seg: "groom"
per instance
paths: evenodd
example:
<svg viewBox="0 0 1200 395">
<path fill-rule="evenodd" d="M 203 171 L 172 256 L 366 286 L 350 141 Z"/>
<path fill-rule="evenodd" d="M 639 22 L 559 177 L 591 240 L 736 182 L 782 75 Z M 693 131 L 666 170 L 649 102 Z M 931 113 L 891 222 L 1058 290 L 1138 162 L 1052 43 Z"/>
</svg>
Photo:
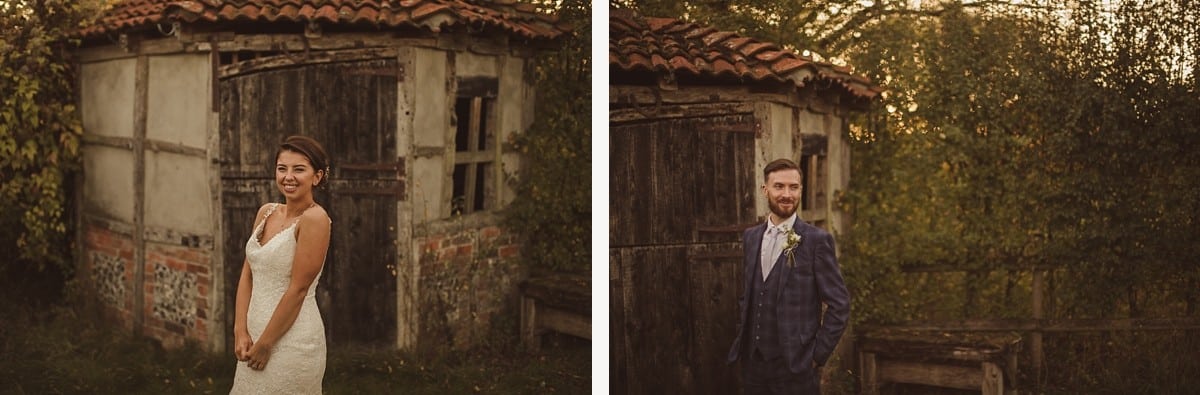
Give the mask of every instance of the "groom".
<svg viewBox="0 0 1200 395">
<path fill-rule="evenodd" d="M 770 209 L 768 221 L 744 231 L 743 238 L 745 275 L 744 292 L 739 300 L 740 310 L 737 334 L 728 357 L 728 364 L 741 360 L 744 394 L 819 394 L 819 376 L 816 370 L 828 360 L 844 330 L 849 316 L 849 296 L 836 260 L 833 237 L 827 232 L 797 219 L 801 187 L 801 173 L 796 163 L 786 159 L 777 159 L 764 168 L 765 183 L 762 188 Z M 823 313 L 822 303 L 828 307 Z"/>
</svg>

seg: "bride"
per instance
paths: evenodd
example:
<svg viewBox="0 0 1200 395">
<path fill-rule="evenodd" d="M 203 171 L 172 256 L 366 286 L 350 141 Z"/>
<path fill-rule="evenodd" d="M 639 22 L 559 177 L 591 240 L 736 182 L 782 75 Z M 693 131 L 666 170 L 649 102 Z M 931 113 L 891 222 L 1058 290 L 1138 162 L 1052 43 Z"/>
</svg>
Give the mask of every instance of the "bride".
<svg viewBox="0 0 1200 395">
<path fill-rule="evenodd" d="M 326 360 L 326 347 L 323 323 L 314 296 L 329 246 L 331 221 L 325 210 L 314 201 L 313 190 L 328 179 L 328 157 L 321 145 L 311 138 L 291 135 L 283 141 L 276 153 L 275 184 L 286 200 L 286 204 L 267 203 L 258 210 L 255 226 L 245 248 L 246 254 L 237 291 L 234 330 L 234 352 L 238 362 L 231 394 L 269 393 L 288 394 L 321 393 Z"/>
</svg>

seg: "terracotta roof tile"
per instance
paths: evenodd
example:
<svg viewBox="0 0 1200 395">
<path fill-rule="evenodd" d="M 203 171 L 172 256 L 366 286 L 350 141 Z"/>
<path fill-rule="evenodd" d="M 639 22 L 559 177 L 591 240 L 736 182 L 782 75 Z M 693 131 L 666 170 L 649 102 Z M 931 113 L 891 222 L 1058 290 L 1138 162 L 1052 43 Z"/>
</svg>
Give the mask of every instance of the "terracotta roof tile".
<svg viewBox="0 0 1200 395">
<path fill-rule="evenodd" d="M 769 42 L 763 42 L 731 32 L 669 18 L 641 17 L 627 10 L 610 9 L 609 61 L 614 71 L 647 72 L 666 74 L 686 73 L 696 77 L 751 82 L 772 82 L 793 84 L 802 87 L 816 80 L 822 83 L 842 88 L 847 94 L 864 99 L 870 99 L 882 92 L 882 88 L 872 83 L 868 78 L 854 74 L 850 68 L 813 60 Z"/>
<path fill-rule="evenodd" d="M 81 30 L 80 35 L 86 37 L 153 27 L 157 24 L 179 21 L 187 23 L 254 22 L 264 23 L 283 22 L 299 23 L 316 22 L 329 24 L 366 25 L 385 28 L 416 27 L 433 31 L 462 26 L 491 29 L 526 39 L 539 40 L 554 40 L 569 29 L 554 16 L 537 12 L 535 5 L 511 0 L 386 0 L 120 0 L 108 8 L 94 24 Z"/>
</svg>

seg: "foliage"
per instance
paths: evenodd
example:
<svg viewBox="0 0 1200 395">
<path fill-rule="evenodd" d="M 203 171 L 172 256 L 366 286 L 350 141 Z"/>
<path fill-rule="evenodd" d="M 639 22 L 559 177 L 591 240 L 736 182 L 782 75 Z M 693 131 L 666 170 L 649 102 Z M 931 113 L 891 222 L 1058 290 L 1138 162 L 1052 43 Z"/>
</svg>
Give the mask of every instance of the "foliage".
<svg viewBox="0 0 1200 395">
<path fill-rule="evenodd" d="M 67 51 L 77 43 L 69 35 L 92 16 L 99 5 L 94 1 L 46 1 L 0 1 L 0 95 L 3 99 L 0 112 L 0 191 L 0 247 L 7 251 L 19 251 L 20 260 L 36 263 L 40 269 L 49 263 L 68 271 L 69 260 L 62 253 L 68 239 L 69 216 L 65 216 L 70 175 L 79 168 L 79 154 L 81 127 L 74 104 L 73 74 Z"/>
<path fill-rule="evenodd" d="M 74 299 L 62 304 L 37 305 L 11 302 L 39 289 L 6 283 L 0 292 L 0 331 L 0 382 L 5 383 L 0 393 L 35 394 L 71 393 L 92 394 L 174 394 L 229 393 L 235 369 L 233 357 L 208 353 L 199 344 L 189 343 L 180 349 L 164 350 L 153 341 L 105 323 L 105 315 L 94 302 Z M 565 340 L 558 347 L 547 347 L 540 354 L 484 349 L 452 359 L 426 361 L 388 349 L 329 348 L 324 386 L 326 394 L 375 394 L 398 393 L 414 394 L 531 393 L 586 393 L 590 386 L 590 353 L 586 342 Z"/>
<path fill-rule="evenodd" d="M 1179 29 L 1170 3 L 1144 9 L 1129 4 L 1114 10 L 1056 5 L 1043 10 L 1005 9 L 988 11 L 947 8 L 935 19 L 890 19 L 862 32 L 865 42 L 851 53 L 872 77 L 890 81 L 882 110 L 869 115 L 854 154 L 856 171 L 847 205 L 857 219 L 846 268 L 864 276 L 858 284 L 876 297 L 859 318 L 879 321 L 938 317 L 926 314 L 937 306 L 958 305 L 957 314 L 939 317 L 1020 316 L 1029 304 L 1003 309 L 1014 297 L 1009 287 L 1027 288 L 1029 267 L 1062 267 L 1050 275 L 1090 280 L 1059 282 L 1054 301 L 1058 318 L 1140 316 L 1152 305 L 1157 317 L 1193 314 L 1197 272 L 1193 265 L 1200 252 L 1184 239 L 1200 230 L 1190 218 L 1200 196 L 1200 156 L 1192 148 L 1200 139 L 1194 115 L 1196 82 L 1172 54 L 1181 48 L 1198 48 L 1200 37 Z M 971 274 L 962 279 L 960 297 L 933 299 L 943 285 L 934 279 L 897 280 L 892 276 L 901 265 L 943 264 L 959 270 L 1008 270 L 1002 276 Z M 1004 293 L 989 309 L 981 295 Z M 905 301 L 881 296 L 907 292 L 918 297 Z M 914 32 L 896 42 L 896 29 Z M 1060 10 L 1074 13 L 1064 22 Z"/>
<path fill-rule="evenodd" d="M 1081 2 L 1063 0 L 940 2 L 818 0 L 814 2 L 766 2 L 762 1 L 684 2 L 636 0 L 612 4 L 638 8 L 645 15 L 676 15 L 820 54 L 818 60 L 849 64 L 887 89 L 870 112 L 852 118 L 849 134 L 852 144 L 852 184 L 838 203 L 854 217 L 850 234 L 839 235 L 842 268 L 854 298 L 852 319 L 857 323 L 1030 317 L 1032 268 L 1047 270 L 1047 318 L 1197 317 L 1200 300 L 1200 249 L 1193 240 L 1200 231 L 1200 87 L 1200 10 L 1181 0 Z M 1170 375 L 1196 369 L 1187 352 L 1173 352 L 1168 343 L 1194 350 L 1196 343 L 1180 343 L 1183 333 L 1119 332 L 1109 337 L 1080 334 L 1063 335 L 1071 341 L 1046 343 L 1051 368 L 1065 386 L 1052 390 L 1083 394 L 1108 386 L 1104 392 L 1180 393 L 1191 378 Z M 1157 387 L 1122 381 L 1124 377 L 1139 377 L 1148 358 L 1165 371 Z M 1112 349 L 1149 351 L 1141 360 L 1112 355 Z M 941 272 L 912 272 L 917 267 Z"/>
<path fill-rule="evenodd" d="M 506 222 L 520 234 L 524 243 L 522 255 L 537 269 L 565 271 L 590 271 L 591 190 L 590 66 L 590 1 L 568 0 L 557 4 L 557 12 L 562 20 L 572 25 L 573 29 L 557 49 L 539 54 L 532 67 L 536 77 L 537 104 L 534 122 L 528 130 L 515 139 L 514 146 L 524 155 L 516 186 L 518 196 L 507 210 Z"/>
</svg>

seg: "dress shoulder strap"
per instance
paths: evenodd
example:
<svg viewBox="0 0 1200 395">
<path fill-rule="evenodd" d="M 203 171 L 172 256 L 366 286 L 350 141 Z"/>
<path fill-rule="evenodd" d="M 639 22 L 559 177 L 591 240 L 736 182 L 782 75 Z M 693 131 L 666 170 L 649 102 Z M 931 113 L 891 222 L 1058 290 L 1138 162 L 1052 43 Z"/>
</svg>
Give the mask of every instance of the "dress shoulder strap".
<svg viewBox="0 0 1200 395">
<path fill-rule="evenodd" d="M 272 203 L 268 208 L 264 216 L 264 219 L 270 217 L 275 209 L 276 209 L 282 204 L 278 203 Z"/>
<path fill-rule="evenodd" d="M 271 203 L 268 207 L 261 220 L 259 220 L 257 225 L 256 225 L 253 233 L 257 235 L 260 230 L 264 228 L 268 218 L 272 215 L 275 210 L 280 204 L 278 203 Z"/>
</svg>

